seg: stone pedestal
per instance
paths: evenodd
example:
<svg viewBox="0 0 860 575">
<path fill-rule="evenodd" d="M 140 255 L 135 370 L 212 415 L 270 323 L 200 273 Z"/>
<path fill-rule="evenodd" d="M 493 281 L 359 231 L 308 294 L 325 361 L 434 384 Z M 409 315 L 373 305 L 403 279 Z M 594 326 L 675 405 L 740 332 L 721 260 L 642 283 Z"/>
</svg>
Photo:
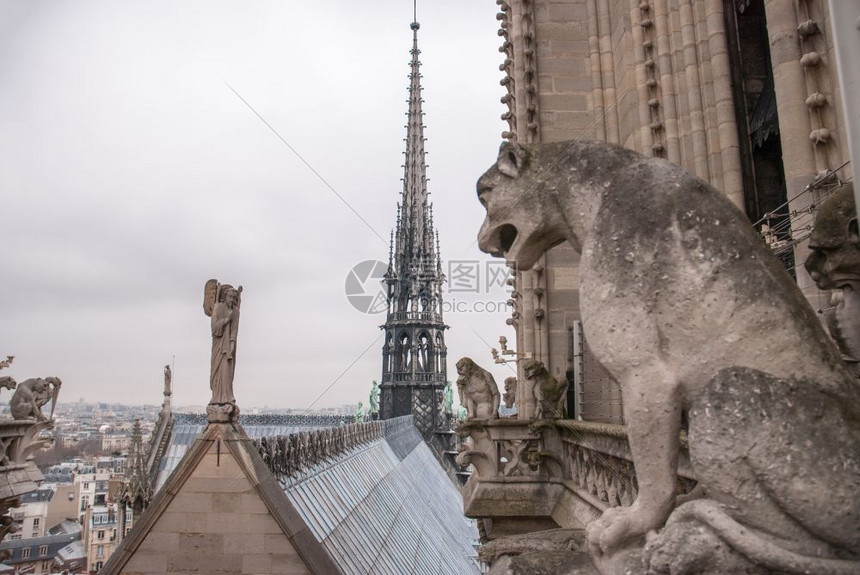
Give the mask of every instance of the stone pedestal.
<svg viewBox="0 0 860 575">
<path fill-rule="evenodd" d="M 231 404 L 211 404 L 207 405 L 208 423 L 227 423 L 238 422 L 239 409 L 235 404 Z"/>
</svg>

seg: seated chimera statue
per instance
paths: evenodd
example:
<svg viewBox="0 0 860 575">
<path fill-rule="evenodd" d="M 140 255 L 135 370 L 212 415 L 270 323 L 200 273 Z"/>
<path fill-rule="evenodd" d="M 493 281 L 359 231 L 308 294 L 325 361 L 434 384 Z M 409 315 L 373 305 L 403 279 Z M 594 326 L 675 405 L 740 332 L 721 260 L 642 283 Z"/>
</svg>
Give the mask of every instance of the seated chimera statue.
<svg viewBox="0 0 860 575">
<path fill-rule="evenodd" d="M 488 214 L 478 237 L 481 250 L 515 262 L 519 270 L 528 270 L 547 249 L 567 240 L 580 254 L 580 300 L 583 325 L 594 355 L 621 384 L 629 441 L 640 490 L 633 505 L 609 509 L 586 529 L 594 565 L 605 572 L 623 572 L 620 561 L 642 562 L 635 570 L 659 573 L 860 573 L 860 388 L 794 282 L 757 235 L 747 218 L 722 193 L 673 164 L 599 141 L 532 145 L 503 144 L 497 163 L 478 181 L 478 195 Z M 703 499 L 676 503 L 676 477 L 683 412 L 687 414 L 689 454 Z"/>
<path fill-rule="evenodd" d="M 461 404 L 467 409 L 467 419 L 498 419 L 501 396 L 496 383 L 492 375 L 469 358 L 463 357 L 455 364 L 459 376 L 456 382 L 460 393 Z"/>
<path fill-rule="evenodd" d="M 38 421 L 46 421 L 47 419 L 41 411 L 41 407 L 47 404 L 54 396 L 61 385 L 61 379 L 54 377 L 31 378 L 17 384 L 9 405 L 11 414 L 16 420 L 33 418 Z"/>
<path fill-rule="evenodd" d="M 561 381 L 555 379 L 547 370 L 544 364 L 534 359 L 525 359 L 522 365 L 522 370 L 528 389 L 533 393 L 535 401 L 535 419 L 551 418 L 564 418 L 566 415 L 568 383 L 566 379 Z"/>
</svg>

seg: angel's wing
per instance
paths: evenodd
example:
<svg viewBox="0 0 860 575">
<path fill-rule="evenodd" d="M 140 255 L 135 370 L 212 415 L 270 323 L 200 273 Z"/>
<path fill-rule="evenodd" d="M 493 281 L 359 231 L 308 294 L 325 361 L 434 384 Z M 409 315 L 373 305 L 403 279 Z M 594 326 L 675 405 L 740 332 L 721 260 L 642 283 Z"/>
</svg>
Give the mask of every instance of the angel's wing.
<svg viewBox="0 0 860 575">
<path fill-rule="evenodd" d="M 203 307 L 205 315 L 211 317 L 217 298 L 218 289 L 220 284 L 216 279 L 211 279 L 206 282 L 204 289 L 204 294 Z"/>
</svg>

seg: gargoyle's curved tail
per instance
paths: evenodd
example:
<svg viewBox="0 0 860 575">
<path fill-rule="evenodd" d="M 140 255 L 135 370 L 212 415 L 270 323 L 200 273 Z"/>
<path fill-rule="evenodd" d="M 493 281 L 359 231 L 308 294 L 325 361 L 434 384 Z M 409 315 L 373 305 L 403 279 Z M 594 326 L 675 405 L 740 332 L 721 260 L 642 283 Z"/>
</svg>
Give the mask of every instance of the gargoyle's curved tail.
<svg viewBox="0 0 860 575">
<path fill-rule="evenodd" d="M 819 575 L 857 575 L 860 571 L 860 561 L 805 556 L 784 548 L 759 536 L 754 530 L 735 521 L 718 502 L 706 499 L 701 499 L 688 502 L 675 509 L 666 524 L 689 521 L 695 521 L 708 526 L 730 546 L 756 564 L 778 572 L 801 575 L 812 573 Z"/>
</svg>

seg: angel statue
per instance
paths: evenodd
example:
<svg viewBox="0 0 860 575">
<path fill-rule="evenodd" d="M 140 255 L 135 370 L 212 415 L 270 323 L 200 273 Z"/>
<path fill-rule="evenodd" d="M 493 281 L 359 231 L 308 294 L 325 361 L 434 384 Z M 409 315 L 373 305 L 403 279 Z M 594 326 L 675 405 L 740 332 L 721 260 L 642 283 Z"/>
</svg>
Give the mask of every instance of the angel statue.
<svg viewBox="0 0 860 575">
<path fill-rule="evenodd" d="M 207 316 L 211 317 L 212 347 L 210 379 L 210 387 L 212 391 L 212 397 L 209 404 L 210 421 L 236 421 L 238 414 L 238 410 L 233 392 L 233 383 L 236 360 L 236 344 L 240 312 L 242 286 L 235 288 L 228 284 L 220 284 L 216 279 L 211 279 L 205 283 L 203 308 Z M 213 413 L 217 413 L 221 416 L 213 420 Z"/>
</svg>

